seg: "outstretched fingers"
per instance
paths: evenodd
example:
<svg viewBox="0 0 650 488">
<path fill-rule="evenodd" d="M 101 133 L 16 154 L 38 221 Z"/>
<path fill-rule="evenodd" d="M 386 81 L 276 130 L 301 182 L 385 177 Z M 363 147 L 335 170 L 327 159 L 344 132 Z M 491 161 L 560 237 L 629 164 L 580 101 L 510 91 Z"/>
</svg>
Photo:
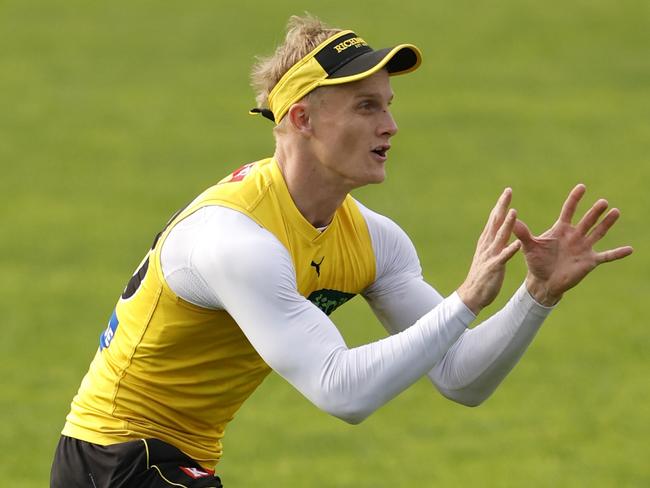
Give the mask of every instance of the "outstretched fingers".
<svg viewBox="0 0 650 488">
<path fill-rule="evenodd" d="M 630 246 L 623 246 L 618 248 L 617 248 L 600 252 L 596 254 L 596 260 L 598 264 L 615 261 L 623 258 L 633 253 L 633 248 Z"/>
<path fill-rule="evenodd" d="M 587 235 L 590 229 L 595 225 L 598 220 L 607 209 L 608 208 L 608 204 L 607 200 L 603 199 L 599 199 L 589 210 L 583 217 L 577 225 L 576 228 L 580 234 Z"/>
<path fill-rule="evenodd" d="M 522 245 L 521 241 L 517 239 L 503 249 L 499 255 L 499 261 L 504 263 L 511 259 L 515 255 Z"/>
<path fill-rule="evenodd" d="M 500 247 L 505 246 L 509 239 L 512 233 L 515 223 L 517 219 L 517 213 L 515 209 L 511 209 L 507 211 L 504 219 L 495 236 L 494 244 Z"/>
<path fill-rule="evenodd" d="M 577 225 L 576 229 L 581 235 L 586 236 L 587 242 L 591 248 L 606 235 L 620 217 L 620 213 L 619 209 L 615 208 L 610 209 L 605 215 L 599 223 L 598 221 L 608 208 L 608 202 L 604 199 L 599 199 L 588 211 Z M 633 252 L 632 246 L 623 246 L 617 248 L 596 253 L 596 260 L 598 264 L 609 262 L 624 258 Z"/>
<path fill-rule="evenodd" d="M 616 208 L 612 208 L 606 215 L 603 219 L 591 232 L 588 237 L 588 241 L 592 246 L 606 235 L 609 230 L 613 226 L 620 216 L 620 211 Z"/>
<path fill-rule="evenodd" d="M 502 225 L 508 211 L 508 208 L 512 199 L 512 188 L 505 188 L 491 212 L 483 233 L 485 237 L 491 240 L 493 239 Z"/>
<path fill-rule="evenodd" d="M 591 232 L 587 237 L 590 246 L 592 246 L 605 236 L 618 219 L 620 216 L 620 211 L 616 208 L 612 208 Z M 596 253 L 596 260 L 597 264 L 615 261 L 632 254 L 633 250 L 632 246 L 622 246 L 620 247 Z"/>
<path fill-rule="evenodd" d="M 507 261 L 518 251 L 521 246 L 521 241 L 516 240 L 508 246 L 507 243 L 511 236 L 517 219 L 517 211 L 511 208 L 507 213 L 504 220 L 495 237 L 494 244 L 497 249 L 501 249 L 498 255 L 498 260 L 503 263 Z"/>
<path fill-rule="evenodd" d="M 563 205 L 562 209 L 560 214 L 559 221 L 570 224 L 575 213 L 579 202 L 585 193 L 586 191 L 586 186 L 583 184 L 578 184 L 572 189 Z"/>
</svg>

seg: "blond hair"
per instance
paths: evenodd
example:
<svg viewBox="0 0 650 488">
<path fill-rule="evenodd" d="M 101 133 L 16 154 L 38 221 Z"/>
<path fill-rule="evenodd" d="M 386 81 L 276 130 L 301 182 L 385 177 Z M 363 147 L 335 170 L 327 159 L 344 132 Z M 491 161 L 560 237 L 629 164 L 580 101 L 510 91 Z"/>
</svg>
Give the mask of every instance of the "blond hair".
<svg viewBox="0 0 650 488">
<path fill-rule="evenodd" d="M 261 108 L 268 108 L 268 95 L 284 74 L 295 64 L 321 43 L 333 35 L 343 30 L 327 27 L 322 21 L 308 13 L 303 16 L 292 16 L 288 19 L 286 36 L 284 42 L 278 47 L 273 55 L 266 57 L 256 57 L 257 61 L 253 66 L 251 72 L 251 85 L 255 91 L 257 106 Z"/>
</svg>

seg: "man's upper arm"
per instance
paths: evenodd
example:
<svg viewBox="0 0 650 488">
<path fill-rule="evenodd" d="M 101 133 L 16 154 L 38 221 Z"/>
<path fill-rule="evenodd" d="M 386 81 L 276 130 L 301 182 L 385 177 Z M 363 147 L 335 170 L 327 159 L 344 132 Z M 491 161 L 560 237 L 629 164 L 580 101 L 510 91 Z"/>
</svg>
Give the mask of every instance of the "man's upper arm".
<svg viewBox="0 0 650 488">
<path fill-rule="evenodd" d="M 391 334 L 404 330 L 440 303 L 443 297 L 423 279 L 421 266 L 414 246 L 407 234 L 391 220 L 360 205 L 360 207 L 368 225 L 376 260 L 376 279 L 364 292 L 364 296 L 378 318 Z"/>
<path fill-rule="evenodd" d="M 215 213 L 201 222 L 188 255 L 189 265 L 199 281 L 208 287 L 217 307 L 228 311 L 263 359 L 302 393 L 321 409 L 353 423 L 361 420 L 423 375 L 435 365 L 462 333 L 473 317 L 455 295 L 449 298 L 402 333 L 351 349 L 347 347 L 339 331 L 327 316 L 298 292 L 292 260 L 288 252 L 277 238 L 247 217 L 227 209 Z"/>
<path fill-rule="evenodd" d="M 210 237 L 198 241 L 193 250 L 193 268 L 216 297 L 221 305 L 234 319 L 262 357 L 273 369 L 286 376 L 288 370 L 309 368 L 309 362 L 303 362 L 305 354 L 290 354 L 289 351 L 303 351 L 317 345 L 312 341 L 306 341 L 306 331 L 322 328 L 318 350 L 320 355 L 326 354 L 331 348 L 344 347 L 343 339 L 329 318 L 297 291 L 295 272 L 289 253 L 276 237 L 246 216 L 234 214 L 235 225 L 222 215 L 216 225 L 222 228 L 222 232 L 214 232 Z"/>
</svg>

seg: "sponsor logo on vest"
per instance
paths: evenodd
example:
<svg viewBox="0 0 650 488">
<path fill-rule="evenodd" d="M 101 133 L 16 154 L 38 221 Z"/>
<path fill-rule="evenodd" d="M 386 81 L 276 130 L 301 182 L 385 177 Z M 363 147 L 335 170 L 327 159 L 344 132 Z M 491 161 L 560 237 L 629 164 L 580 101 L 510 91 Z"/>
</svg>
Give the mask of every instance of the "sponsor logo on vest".
<svg viewBox="0 0 650 488">
<path fill-rule="evenodd" d="M 211 473 L 192 467 L 187 467 L 179 466 L 180 469 L 187 475 L 194 479 L 197 479 L 209 476 L 211 475 Z"/>
<path fill-rule="evenodd" d="M 249 163 L 241 167 L 234 172 L 232 174 L 231 178 L 226 182 L 237 182 L 243 180 L 245 176 L 249 174 L 253 167 L 255 163 L 254 161 L 253 163 Z"/>
<path fill-rule="evenodd" d="M 324 312 L 327 315 L 329 315 L 340 306 L 355 296 L 354 294 L 328 289 L 323 289 L 312 292 L 309 296 L 308 299 Z"/>
<path fill-rule="evenodd" d="M 310 266 L 314 267 L 318 277 L 320 277 L 320 267 L 324 259 L 324 255 L 318 263 L 312 260 Z"/>
<path fill-rule="evenodd" d="M 104 332 L 100 335 L 100 351 L 109 346 L 113 339 L 115 335 L 116 330 L 119 324 L 119 321 L 116 314 L 116 311 L 114 310 L 110 319 L 107 327 Z"/>
<path fill-rule="evenodd" d="M 358 37 L 353 37 L 355 38 L 348 39 L 334 46 L 334 48 L 339 54 L 350 47 L 354 46 L 358 48 L 362 46 L 367 46 L 367 44 L 362 38 Z"/>
</svg>

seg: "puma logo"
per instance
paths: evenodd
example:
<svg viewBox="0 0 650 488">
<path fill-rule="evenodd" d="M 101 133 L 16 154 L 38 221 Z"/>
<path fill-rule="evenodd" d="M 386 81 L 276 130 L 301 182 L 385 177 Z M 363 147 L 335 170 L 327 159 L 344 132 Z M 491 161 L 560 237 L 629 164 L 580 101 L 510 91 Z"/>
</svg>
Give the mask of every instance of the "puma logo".
<svg viewBox="0 0 650 488">
<path fill-rule="evenodd" d="M 324 257 L 319 261 L 321 262 L 316 263 L 316 262 L 312 260 L 310 266 L 314 267 L 318 277 L 320 277 L 320 267 L 324 259 Z"/>
</svg>

